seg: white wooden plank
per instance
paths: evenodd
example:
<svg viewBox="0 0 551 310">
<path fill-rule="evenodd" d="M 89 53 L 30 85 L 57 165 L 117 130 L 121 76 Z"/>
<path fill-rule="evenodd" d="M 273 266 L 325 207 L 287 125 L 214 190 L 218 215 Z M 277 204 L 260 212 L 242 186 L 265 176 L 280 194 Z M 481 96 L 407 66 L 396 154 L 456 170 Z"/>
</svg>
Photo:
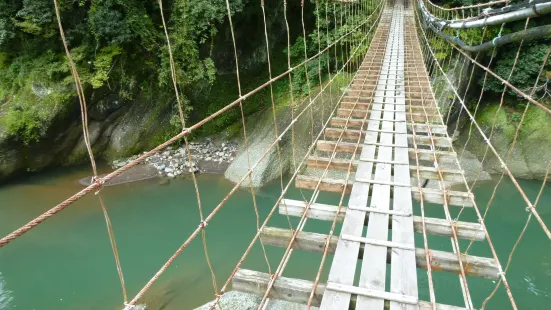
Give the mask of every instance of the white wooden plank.
<svg viewBox="0 0 551 310">
<path fill-rule="evenodd" d="M 485 234 L 480 223 L 475 223 L 460 221 L 454 223 L 459 238 L 467 240 L 481 241 L 485 240 Z M 313 203 L 306 214 L 310 218 L 327 221 L 333 221 L 336 215 L 337 206 L 317 203 Z M 450 223 L 445 219 L 426 217 L 425 220 L 427 234 L 445 236 L 452 236 Z M 279 213 L 285 215 L 302 217 L 306 208 L 306 203 L 303 201 L 284 199 L 279 206 Z M 365 211 L 368 217 L 370 212 L 385 212 L 391 215 L 395 214 L 401 216 L 406 216 L 410 213 L 400 211 L 390 210 L 385 211 L 367 207 L 350 206 L 351 209 L 357 209 Z M 422 218 L 419 216 L 413 216 L 413 225 L 415 233 L 422 233 Z M 339 222 L 343 221 L 348 208 L 343 206 L 340 211 L 337 219 Z"/>
<path fill-rule="evenodd" d="M 367 288 L 378 291 L 384 292 L 386 279 L 386 248 L 371 244 L 365 244 L 364 258 L 362 262 L 359 283 L 359 288 Z M 385 104 L 382 108 L 384 109 L 381 125 L 381 131 L 378 147 L 377 159 L 386 160 L 391 160 L 393 151 L 393 134 L 387 132 L 394 130 L 394 122 L 390 122 L 385 120 L 394 120 L 394 106 Z M 388 241 L 388 223 L 389 215 L 380 213 L 371 213 L 366 234 L 366 238 L 384 241 Z M 390 185 L 380 184 L 374 184 L 371 198 L 370 207 L 385 210 L 390 209 Z M 356 307 L 359 309 L 367 309 L 380 310 L 384 309 L 384 300 L 380 298 L 375 298 L 363 295 L 357 297 Z M 391 165 L 380 162 L 375 167 L 374 180 L 380 182 L 391 182 Z M 394 95 L 395 80 L 383 80 L 380 84 L 386 85 L 384 93 L 384 102 L 395 103 L 394 98 L 387 98 Z M 394 43 L 392 39 L 392 29 L 394 25 L 392 23 L 386 52 L 384 60 L 388 60 L 392 58 L 391 54 L 394 48 Z M 382 67 L 381 74 L 387 73 L 389 66 L 387 65 Z M 372 111 L 370 115 L 374 115 L 378 111 Z"/>
<path fill-rule="evenodd" d="M 410 251 L 394 247 L 391 256 L 391 274 L 390 287 L 391 293 L 400 294 L 417 297 L 418 293 L 415 256 L 415 252 Z M 414 227 L 412 218 L 394 216 L 392 219 L 392 242 L 407 244 L 412 247 L 414 246 Z M 393 211 L 412 212 L 413 205 L 411 191 L 406 188 L 394 187 Z M 403 81 L 405 76 L 404 67 L 404 58 L 403 53 L 405 52 L 403 28 L 403 9 L 400 0 L 395 5 L 395 9 L 399 15 L 397 18 L 398 35 L 396 36 L 399 42 L 401 54 L 398 60 L 397 67 L 401 73 L 400 79 Z M 409 167 L 394 165 L 394 182 L 408 182 L 410 179 L 410 171 Z M 395 131 L 402 134 L 395 134 L 395 143 L 404 146 L 408 146 L 407 129 L 403 123 L 397 122 L 395 126 Z M 418 309 L 418 305 L 407 304 L 395 301 L 391 301 L 390 306 L 391 310 L 398 309 L 411 310 Z M 396 148 L 394 161 L 401 161 L 408 160 L 409 155 L 407 150 L 402 148 Z M 396 113 L 396 120 L 405 120 L 406 118 L 404 113 Z M 405 90 L 403 86 L 397 87 L 397 92 L 403 93 Z M 405 111 L 405 105 L 397 105 L 395 109 L 400 109 Z M 405 99 L 395 99 L 399 103 L 405 103 Z"/>
<path fill-rule="evenodd" d="M 270 298 L 278 299 L 298 303 L 307 304 L 315 282 L 306 280 L 284 277 L 280 276 L 275 282 L 270 293 Z M 269 274 L 245 269 L 239 269 L 233 278 L 232 283 L 233 290 L 250 294 L 263 295 L 271 278 Z M 319 283 L 315 291 L 314 297 L 312 301 L 312 306 L 319 306 L 320 301 L 326 290 L 326 283 Z M 436 310 L 466 310 L 464 308 L 441 304 L 436 304 Z M 421 310 L 432 310 L 433 308 L 429 302 L 423 301 L 418 301 Z M 222 308 L 224 306 L 224 297 L 221 301 Z"/>
<path fill-rule="evenodd" d="M 326 290 L 332 290 L 344 292 L 348 292 L 359 296 L 372 297 L 383 300 L 383 308 L 384 306 L 384 300 L 388 300 L 392 302 L 396 302 L 405 303 L 413 305 L 417 305 L 418 301 L 417 297 L 410 296 L 390 293 L 383 291 L 369 289 L 351 286 L 348 286 L 336 283 L 328 282 L 326 286 Z"/>
<path fill-rule="evenodd" d="M 353 285 L 355 273 L 355 269 L 360 248 L 360 244 L 347 242 L 339 239 L 327 281 L 347 285 Z M 341 233 L 357 236 L 362 235 L 366 213 L 365 211 L 355 210 L 348 210 L 345 217 L 341 231 Z M 320 309 L 330 310 L 337 309 L 348 309 L 351 297 L 351 293 L 346 293 L 334 291 L 327 291 L 322 300 Z M 369 191 L 370 184 L 355 182 L 352 187 L 348 205 L 367 206 Z M 373 162 L 360 162 L 356 172 L 357 177 L 371 178 L 373 166 Z M 374 158 L 375 152 L 375 146 L 367 145 L 361 149 L 361 156 L 367 158 Z M 369 132 L 365 134 L 364 142 L 376 142 L 377 138 L 377 132 Z M 390 18 L 388 11 L 385 11 L 380 22 L 381 26 L 389 22 Z M 379 129 L 379 121 L 369 121 L 367 125 L 368 129 Z M 370 116 L 378 120 L 381 116 L 381 111 L 373 111 Z M 383 36 L 386 30 L 379 26 L 376 35 Z M 383 95 L 382 91 L 376 91 L 376 98 L 381 100 Z M 364 62 L 368 62 L 377 58 L 374 54 L 370 60 L 366 55 Z M 373 104 L 374 107 L 382 108 L 380 104 Z"/>
</svg>

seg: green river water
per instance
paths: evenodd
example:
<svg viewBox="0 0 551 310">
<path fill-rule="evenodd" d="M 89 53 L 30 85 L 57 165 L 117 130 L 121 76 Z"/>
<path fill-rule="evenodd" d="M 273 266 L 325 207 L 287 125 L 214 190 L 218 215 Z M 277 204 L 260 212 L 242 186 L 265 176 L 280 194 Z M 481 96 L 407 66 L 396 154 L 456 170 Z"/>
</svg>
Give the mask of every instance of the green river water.
<svg viewBox="0 0 551 310">
<path fill-rule="evenodd" d="M 104 220 L 97 198 L 91 194 L 0 250 L 0 310 L 122 309 L 122 295 Z M 191 180 L 172 180 L 168 185 L 160 185 L 158 179 L 106 188 L 102 192 L 112 220 L 129 295 L 133 297 L 199 224 L 199 216 Z M 80 189 L 76 181 L 90 173 L 87 166 L 43 173 L 0 187 L 0 235 L 4 236 Z M 201 240 L 197 237 L 147 294 L 147 303 L 154 309 L 192 309 L 209 301 L 213 296 L 212 282 L 205 259 Z M 226 280 L 255 233 L 256 220 L 250 192 L 240 189 L 227 203 L 207 227 L 208 248 L 219 286 Z M 551 309 L 551 243 L 533 219 L 507 275 L 519 309 Z M 503 264 L 527 217 L 524 204 L 511 183 L 504 180 L 488 217 L 487 225 L 499 256 Z M 202 175 L 198 178 L 204 211 L 209 213 L 233 186 L 221 176 Z M 284 276 L 313 280 L 321 259 L 321 254 L 294 251 Z M 458 277 L 451 274 L 434 272 L 437 302 L 458 305 L 462 302 Z M 281 191 L 279 181 L 256 191 L 260 217 L 264 219 Z M 477 309 L 496 284 L 490 280 L 469 277 L 469 285 Z M 244 268 L 267 272 L 267 267 L 261 249 L 257 244 L 244 264 Z M 476 187 L 475 195 L 480 206 L 486 206 L 494 184 L 490 182 Z M 551 187 L 539 203 L 540 213 L 546 223 L 551 223 Z M 487 309 L 511 309 L 504 290 L 500 289 Z M 309 220 L 305 231 L 327 233 L 331 223 Z M 429 237 L 429 248 L 451 250 L 449 238 Z M 542 183 L 523 180 L 522 184 L 531 200 L 536 196 Z M 426 273 L 419 269 L 420 299 L 429 300 Z M 282 249 L 267 247 L 272 269 L 276 268 L 283 253 Z M 471 254 L 490 257 L 486 242 L 474 244 Z M 288 228 L 286 217 L 276 213 L 268 226 Z M 427 215 L 443 217 L 442 207 L 427 207 Z M 338 195 L 321 194 L 320 201 L 326 203 L 338 202 Z M 466 210 L 460 219 L 474 221 L 473 210 Z M 302 194 L 293 188 L 286 197 L 300 199 Z M 422 236 L 416 234 L 417 246 L 422 247 Z M 324 278 L 331 263 L 330 256 L 325 265 Z M 292 219 L 293 226 L 298 220 Z"/>
</svg>

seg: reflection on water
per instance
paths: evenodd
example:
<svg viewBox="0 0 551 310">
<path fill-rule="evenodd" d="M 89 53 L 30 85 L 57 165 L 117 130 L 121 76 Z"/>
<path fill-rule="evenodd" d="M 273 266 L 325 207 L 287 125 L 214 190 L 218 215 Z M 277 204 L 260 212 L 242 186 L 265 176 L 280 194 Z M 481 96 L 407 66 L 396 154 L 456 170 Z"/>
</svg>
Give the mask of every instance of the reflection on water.
<svg viewBox="0 0 551 310">
<path fill-rule="evenodd" d="M 0 309 L 10 309 L 13 298 L 12 293 L 11 291 L 7 289 L 7 286 L 5 281 L 2 276 L 2 274 L 0 271 Z"/>
<path fill-rule="evenodd" d="M 73 310 L 122 309 L 122 294 L 102 213 L 96 197 L 89 195 L 12 243 L 0 250 L 0 310 Z M 174 180 L 164 186 L 153 180 L 107 188 L 102 191 L 113 224 L 129 297 L 133 297 L 200 223 L 193 183 L 189 180 Z M 0 188 L 0 235 L 4 236 L 82 188 L 75 182 L 90 173 L 88 167 L 49 172 Z M 256 220 L 251 195 L 248 191 L 239 189 L 212 220 L 207 229 L 206 239 L 209 253 L 219 288 L 225 282 L 256 232 Z M 192 242 L 147 294 L 145 300 L 150 309 L 176 310 L 194 308 L 212 299 L 214 292 L 200 237 Z M 551 245 L 536 221 L 532 221 L 516 253 L 507 276 L 517 303 L 521 309 L 547 309 L 551 299 Z M 486 223 L 502 263 L 506 262 L 509 253 L 525 222 L 527 214 L 522 200 L 511 183 L 504 181 L 500 187 Z M 234 186 L 221 177 L 203 175 L 198 178 L 204 213 L 209 214 Z M 284 276 L 313 280 L 321 259 L 321 254 L 294 251 Z M 435 272 L 437 302 L 461 306 L 462 302 L 458 277 L 452 274 Z M 278 181 L 256 191 L 261 221 L 265 219 L 282 190 Z M 475 306 L 479 307 L 495 286 L 495 282 L 477 278 L 467 278 Z M 261 249 L 257 243 L 242 267 L 267 273 L 268 268 Z M 551 189 L 547 189 L 538 206 L 540 214 L 546 223 L 551 223 Z M 494 184 L 480 184 L 475 193 L 482 213 L 491 195 Z M 503 287 L 486 309 L 510 309 Z M 449 238 L 429 236 L 429 248 L 451 251 Z M 312 220 L 305 227 L 306 231 L 327 233 L 332 223 Z M 266 247 L 272 270 L 276 268 L 284 249 Z M 476 242 L 469 254 L 492 257 L 486 242 Z M 420 299 L 429 300 L 426 273 L 419 270 Z M 268 226 L 289 228 L 288 219 L 276 212 Z M 532 200 L 542 183 L 522 181 L 522 185 Z M 427 216 L 443 217 L 442 206 L 426 206 Z M 323 193 L 320 198 L 325 204 L 337 203 L 340 196 Z M 464 210 L 460 220 L 476 222 L 473 210 Z M 302 194 L 293 188 L 285 198 L 302 200 Z M 331 257 L 327 258 L 321 282 L 325 281 Z M 422 237 L 416 234 L 417 247 L 422 247 Z M 469 241 L 461 241 L 461 248 L 465 249 Z M 297 218 L 291 218 L 292 223 L 296 228 Z M 460 208 L 452 209 L 454 217 Z M 310 192 L 304 191 L 305 197 L 310 197 Z"/>
</svg>

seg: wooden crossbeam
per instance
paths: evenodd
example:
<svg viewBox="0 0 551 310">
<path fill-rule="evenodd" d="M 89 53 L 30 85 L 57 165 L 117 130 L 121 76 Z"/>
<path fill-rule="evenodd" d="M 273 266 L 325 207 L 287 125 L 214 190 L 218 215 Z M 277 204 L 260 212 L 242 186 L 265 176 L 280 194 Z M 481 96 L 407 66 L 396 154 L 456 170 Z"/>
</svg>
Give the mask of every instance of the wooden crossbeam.
<svg viewBox="0 0 551 310">
<path fill-rule="evenodd" d="M 325 128 L 325 138 L 334 138 L 336 139 L 340 137 L 344 139 L 348 139 L 357 140 L 360 136 L 364 137 L 367 131 L 363 131 L 354 129 L 330 128 Z M 430 146 L 433 142 L 436 147 L 449 148 L 453 145 L 450 138 L 442 136 L 435 136 L 415 135 L 415 140 L 418 145 L 425 145 Z M 407 135 L 409 145 L 412 145 L 413 143 L 414 136 L 410 134 Z"/>
<path fill-rule="evenodd" d="M 448 191 L 444 194 L 441 190 L 425 188 L 422 189 L 421 193 L 417 187 L 412 187 L 411 191 L 415 199 L 420 200 L 421 194 L 422 192 L 423 198 L 426 203 L 443 204 L 444 198 L 447 199 L 449 205 L 465 207 L 472 207 L 473 204 L 471 196 L 473 195 L 466 192 L 454 191 Z M 341 193 L 344 187 L 345 189 L 345 193 L 350 193 L 353 182 L 349 180 L 349 181 L 327 178 L 323 178 L 320 183 L 319 190 L 324 191 Z M 295 186 L 298 188 L 314 190 L 319 181 L 318 177 L 300 175 L 296 177 Z"/>
<path fill-rule="evenodd" d="M 340 107 L 344 109 L 367 110 L 374 107 L 372 106 L 377 103 L 371 103 L 357 102 L 353 99 L 348 101 L 342 101 Z M 408 112 L 411 112 L 410 109 L 415 113 L 425 113 L 425 111 L 431 114 L 436 114 L 439 109 L 435 106 L 431 105 L 432 106 L 424 106 L 408 105 L 405 110 Z M 381 104 L 383 103 L 378 103 Z"/>
<path fill-rule="evenodd" d="M 432 99 L 432 94 L 429 92 L 421 92 L 417 91 L 419 92 L 408 92 L 405 94 L 405 98 L 408 99 Z M 357 90 L 348 90 L 348 94 L 352 96 L 372 96 L 374 95 L 374 91 L 370 90 L 363 91 Z"/>
<path fill-rule="evenodd" d="M 296 303 L 307 304 L 315 282 L 311 281 L 279 276 L 273 285 L 273 289 L 270 292 L 269 298 L 283 300 Z M 253 294 L 259 296 L 263 296 L 266 290 L 271 277 L 266 273 L 244 269 L 239 269 L 233 278 L 232 283 L 233 290 L 246 293 Z M 314 293 L 314 297 L 312 301 L 312 306 L 319 307 L 322 298 L 326 288 L 326 283 L 319 283 Z M 436 304 L 436 310 L 465 310 L 465 308 L 441 304 Z M 418 301 L 419 310 L 433 310 L 432 303 L 424 301 Z M 352 296 L 352 309 L 355 309 L 356 295 Z M 385 309 L 390 309 L 390 303 L 388 300 L 385 304 Z"/>
<path fill-rule="evenodd" d="M 420 161 L 434 161 L 435 154 L 439 163 L 455 163 L 457 156 L 455 152 L 445 151 L 433 151 L 426 149 L 419 149 L 409 148 L 408 150 L 410 158 L 415 159 L 415 153 L 417 153 Z M 318 140 L 316 145 L 318 151 L 322 151 L 333 152 L 334 149 L 337 152 L 353 153 L 356 148 L 356 143 L 344 142 L 340 142 L 324 140 Z M 358 147 L 358 152 L 362 150 L 363 146 L 361 143 Z"/>
<path fill-rule="evenodd" d="M 306 217 L 327 221 L 333 221 L 336 215 L 337 221 L 342 222 L 347 211 L 347 207 L 343 205 L 337 217 L 338 206 L 315 203 L 309 207 Z M 458 238 L 469 240 L 481 241 L 485 240 L 485 233 L 480 224 L 460 221 L 454 223 L 457 232 Z M 451 237 L 452 233 L 451 226 L 447 220 L 438 218 L 426 217 L 425 222 L 427 234 Z M 279 213 L 283 215 L 302 217 L 306 209 L 306 202 L 297 200 L 283 199 L 279 205 Z M 413 216 L 413 228 L 416 233 L 423 233 L 423 221 L 421 216 Z M 389 219 L 389 228 L 392 228 L 392 221 Z M 366 222 L 369 216 L 369 212 L 366 213 Z"/>
<path fill-rule="evenodd" d="M 433 124 L 427 125 L 423 123 L 406 123 L 407 127 L 409 131 L 412 131 L 412 128 L 414 128 L 416 133 L 419 134 L 428 133 L 430 126 L 430 131 L 434 134 L 439 134 L 443 135 L 447 134 L 447 128 L 445 125 L 437 124 Z M 348 129 L 356 129 L 366 127 L 367 123 L 360 119 L 349 119 L 347 122 L 347 118 L 335 117 L 330 120 L 330 125 L 334 127 L 342 127 L 347 126 Z"/>
<path fill-rule="evenodd" d="M 412 113 L 406 112 L 407 119 L 410 121 L 419 122 L 425 123 L 426 122 L 441 124 L 442 122 L 440 115 L 436 114 Z M 342 117 L 348 118 L 349 116 L 362 119 L 366 117 L 367 113 L 367 117 L 371 114 L 371 110 L 369 111 L 364 110 L 339 108 L 337 111 L 337 116 Z"/>
<path fill-rule="evenodd" d="M 442 168 L 437 169 L 433 167 L 419 166 L 411 165 L 409 168 L 413 174 L 419 170 L 421 179 L 440 180 L 439 169 L 445 181 L 454 181 L 458 182 L 463 180 L 462 175 L 465 173 L 461 170 Z M 351 172 L 355 172 L 359 162 L 363 160 L 363 159 L 351 161 L 353 162 L 351 168 L 350 165 L 351 160 L 345 159 L 333 158 L 330 162 L 330 158 L 317 156 L 309 156 L 307 163 L 308 168 L 319 168 L 324 169 L 329 165 L 329 169 L 346 171 L 350 168 Z M 418 184 L 413 184 L 411 185 L 415 186 Z"/>
<path fill-rule="evenodd" d="M 462 255 L 465 273 L 470 276 L 480 277 L 495 280 L 499 278 L 499 270 L 494 259 L 469 255 Z M 456 254 L 444 251 L 430 249 L 431 267 L 433 271 L 446 272 L 460 274 L 460 269 L 459 261 Z M 301 231 L 297 235 L 291 248 L 298 250 L 323 253 L 328 235 Z M 293 233 L 291 230 L 272 227 L 265 227 L 261 234 L 261 238 L 265 245 L 269 245 L 273 246 L 286 248 L 289 244 Z M 426 269 L 426 254 L 424 248 L 417 248 L 415 251 L 415 257 L 417 268 Z M 332 236 L 329 243 L 328 250 L 328 254 L 334 254 L 339 237 Z M 392 249 L 388 247 L 387 252 L 387 263 L 389 263 Z M 363 258 L 363 253 L 364 247 L 361 243 L 360 248 L 359 260 Z"/>
</svg>

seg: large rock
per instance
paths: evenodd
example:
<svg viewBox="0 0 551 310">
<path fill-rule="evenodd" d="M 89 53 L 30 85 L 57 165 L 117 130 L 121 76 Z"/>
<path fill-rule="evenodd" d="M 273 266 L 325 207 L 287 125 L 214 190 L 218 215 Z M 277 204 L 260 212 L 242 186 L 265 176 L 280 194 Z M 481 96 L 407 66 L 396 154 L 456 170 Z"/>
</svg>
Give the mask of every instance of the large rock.
<svg viewBox="0 0 551 310">
<path fill-rule="evenodd" d="M 449 68 L 446 68 L 446 74 L 444 75 L 438 70 L 432 77 L 433 90 L 435 94 L 438 105 L 440 108 L 443 119 L 444 122 L 453 127 L 448 128 L 455 128 L 455 121 L 457 121 L 462 105 L 456 98 L 455 91 L 462 96 L 464 95 L 469 82 L 469 78 L 472 70 L 472 64 L 469 62 L 462 62 L 463 57 L 456 57 L 451 60 Z M 450 82 L 454 87 L 453 89 L 450 85 Z"/>
<path fill-rule="evenodd" d="M 551 156 L 551 118 L 545 111 L 533 106 L 529 108 L 518 136 L 516 145 L 513 149 L 507 161 L 508 153 L 514 139 L 516 130 L 523 111 L 511 112 L 505 108 L 498 109 L 498 105 L 492 105 L 479 112 L 476 118 L 484 132 L 489 137 L 494 119 L 497 119 L 491 139 L 491 143 L 501 158 L 506 161 L 509 169 L 515 177 L 527 179 L 544 179 Z M 473 127 L 467 149 L 481 161 L 483 160 L 484 169 L 491 174 L 501 174 L 503 170 L 500 162 L 491 149 L 487 149 L 486 143 L 477 129 Z M 463 146 L 469 137 L 469 126 L 465 125 L 456 144 Z"/>
<path fill-rule="evenodd" d="M 128 157 L 146 149 L 151 149 L 161 142 L 170 128 L 169 119 L 171 109 L 170 105 L 144 100 L 138 97 L 132 104 L 121 105 L 107 100 L 114 100 L 111 95 L 107 95 L 107 99 L 93 92 L 88 103 L 89 109 L 89 132 L 91 142 L 96 159 L 105 158 L 109 160 L 121 157 Z M 9 132 L 2 120 L 7 114 L 6 108 L 0 109 L 0 182 L 29 171 L 38 171 L 47 167 L 59 165 L 70 165 L 88 161 L 88 154 L 83 138 L 79 106 L 73 97 L 73 104 L 59 104 L 62 108 L 55 112 L 45 131 L 37 141 L 22 141 L 19 136 Z M 47 94 L 47 90 L 35 87 L 37 92 L 41 94 Z"/>
<path fill-rule="evenodd" d="M 280 172 L 286 173 L 300 163 L 312 143 L 312 119 L 313 121 L 314 136 L 316 136 L 329 116 L 333 106 L 337 103 L 342 90 L 336 92 L 334 86 L 331 98 L 328 91 L 316 99 L 312 105 L 308 108 L 309 100 L 305 99 L 300 106 L 296 106 L 294 112 L 295 118 L 304 110 L 303 114 L 294 125 L 294 142 L 292 138 L 292 130 L 288 130 L 279 142 L 280 156 L 275 145 L 256 166 L 251 174 L 252 186 L 260 187 L 273 180 L 280 178 Z M 235 183 L 239 182 L 248 171 L 255 163 L 261 159 L 276 137 L 272 108 L 268 108 L 249 117 L 246 123 L 248 142 L 248 152 L 243 139 L 240 144 L 240 150 L 236 158 L 225 172 L 225 177 Z M 292 121 L 291 109 L 287 105 L 281 104 L 276 109 L 276 116 L 279 135 Z M 240 185 L 246 187 L 250 186 L 249 177 Z M 314 98 L 316 93 L 312 94 Z"/>
<path fill-rule="evenodd" d="M 257 309 L 258 306 L 261 300 L 259 296 L 254 295 L 235 291 L 231 291 L 224 294 L 220 299 L 220 305 L 222 309 L 241 310 L 246 310 Z M 307 309 L 305 305 L 290 302 L 279 300 L 270 300 L 267 304 L 266 309 L 271 310 L 300 310 Z M 212 306 L 212 302 L 208 303 L 194 310 L 208 310 Z M 316 307 L 312 307 L 309 309 L 319 309 Z"/>
</svg>

